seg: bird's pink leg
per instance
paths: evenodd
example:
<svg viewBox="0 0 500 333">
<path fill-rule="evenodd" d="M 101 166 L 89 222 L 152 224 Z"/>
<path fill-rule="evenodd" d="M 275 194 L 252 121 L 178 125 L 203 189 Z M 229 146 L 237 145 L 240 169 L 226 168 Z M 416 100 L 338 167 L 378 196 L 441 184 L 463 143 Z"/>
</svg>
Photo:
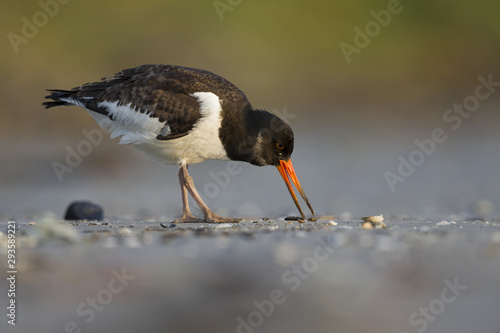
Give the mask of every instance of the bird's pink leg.
<svg viewBox="0 0 500 333">
<path fill-rule="evenodd" d="M 187 165 L 182 165 L 179 171 L 179 179 L 181 184 L 183 205 L 184 207 L 184 212 L 181 220 L 174 222 L 211 222 L 215 223 L 222 222 L 238 222 L 242 219 L 238 219 L 226 218 L 222 217 L 213 212 L 203 201 L 201 197 L 197 191 L 194 185 L 192 177 L 189 174 Z M 186 189 L 191 195 L 204 214 L 205 219 L 200 219 L 193 216 L 189 209 L 188 203 L 188 199 Z"/>
<path fill-rule="evenodd" d="M 188 166 L 184 166 L 180 168 L 178 176 L 179 176 L 179 180 L 181 189 L 183 208 L 183 214 L 181 218 L 181 219 L 173 221 L 174 223 L 193 222 L 205 222 L 205 220 L 200 218 L 195 217 L 191 212 L 189 207 L 188 196 L 188 192 L 185 183 L 184 173 L 183 168 L 185 167 L 186 169 L 186 174 L 187 172 L 187 167 Z"/>
</svg>

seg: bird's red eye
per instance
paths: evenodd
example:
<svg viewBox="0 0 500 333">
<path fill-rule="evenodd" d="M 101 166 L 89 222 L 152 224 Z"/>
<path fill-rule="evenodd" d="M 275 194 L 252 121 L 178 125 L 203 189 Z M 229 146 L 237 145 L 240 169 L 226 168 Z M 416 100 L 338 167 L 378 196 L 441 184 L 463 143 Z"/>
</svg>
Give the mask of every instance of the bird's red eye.
<svg viewBox="0 0 500 333">
<path fill-rule="evenodd" d="M 284 149 L 285 145 L 281 143 L 277 142 L 276 144 L 276 148 L 281 150 Z"/>
</svg>

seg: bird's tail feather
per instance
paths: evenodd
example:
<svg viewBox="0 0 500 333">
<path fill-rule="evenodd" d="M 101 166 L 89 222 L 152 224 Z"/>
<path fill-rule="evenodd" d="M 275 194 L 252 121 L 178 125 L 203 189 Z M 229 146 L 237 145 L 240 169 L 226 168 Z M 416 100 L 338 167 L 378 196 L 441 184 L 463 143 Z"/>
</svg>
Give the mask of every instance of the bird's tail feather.
<svg viewBox="0 0 500 333">
<path fill-rule="evenodd" d="M 72 92 L 72 91 L 68 90 L 52 89 L 48 89 L 46 90 L 52 93 L 44 97 L 52 101 L 50 101 L 45 102 L 41 104 L 44 105 L 46 109 L 57 106 L 71 105 L 71 104 L 65 101 L 61 100 L 63 98 L 67 98 L 71 96 Z"/>
</svg>

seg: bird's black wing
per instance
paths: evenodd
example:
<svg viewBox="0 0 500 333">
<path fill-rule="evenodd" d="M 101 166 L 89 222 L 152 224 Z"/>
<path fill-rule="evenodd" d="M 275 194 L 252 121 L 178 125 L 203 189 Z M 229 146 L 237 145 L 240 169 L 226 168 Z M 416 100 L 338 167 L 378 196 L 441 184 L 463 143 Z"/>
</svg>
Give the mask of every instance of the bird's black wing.
<svg viewBox="0 0 500 333">
<path fill-rule="evenodd" d="M 201 117 L 198 100 L 190 94 L 197 92 L 211 92 L 219 96 L 222 103 L 242 104 L 249 107 L 250 104 L 243 92 L 227 80 L 208 71 L 173 65 L 143 65 L 137 67 L 124 70 L 108 78 L 104 78 L 100 81 L 88 83 L 70 90 L 48 90 L 52 93 L 45 98 L 52 100 L 42 104 L 47 108 L 63 105 L 78 105 L 87 109 L 112 118 L 109 111 L 103 102 L 118 102 L 118 105 L 129 105 L 138 112 L 146 113 L 151 117 L 166 123 L 169 127 L 168 135 L 158 135 L 157 139 L 166 140 L 177 138 L 188 134 L 195 124 Z"/>
</svg>

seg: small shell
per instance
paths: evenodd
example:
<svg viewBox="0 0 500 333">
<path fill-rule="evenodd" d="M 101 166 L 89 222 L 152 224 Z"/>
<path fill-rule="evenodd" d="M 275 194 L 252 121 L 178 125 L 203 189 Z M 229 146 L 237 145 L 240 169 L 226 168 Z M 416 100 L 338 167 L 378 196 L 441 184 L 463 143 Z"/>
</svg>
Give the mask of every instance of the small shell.
<svg viewBox="0 0 500 333">
<path fill-rule="evenodd" d="M 366 221 L 362 224 L 362 228 L 365 229 L 373 229 L 374 227 L 372 223 L 368 221 Z"/>
<path fill-rule="evenodd" d="M 377 215 L 379 216 L 374 216 L 364 217 L 361 219 L 365 222 L 377 223 L 381 223 L 385 220 L 384 219 L 383 215 Z"/>
<path fill-rule="evenodd" d="M 383 215 L 380 215 L 376 216 L 362 217 L 363 222 L 362 227 L 364 229 L 371 229 L 375 228 L 379 229 L 383 229 L 387 228 L 386 224 L 384 223 L 384 219 Z"/>
</svg>

